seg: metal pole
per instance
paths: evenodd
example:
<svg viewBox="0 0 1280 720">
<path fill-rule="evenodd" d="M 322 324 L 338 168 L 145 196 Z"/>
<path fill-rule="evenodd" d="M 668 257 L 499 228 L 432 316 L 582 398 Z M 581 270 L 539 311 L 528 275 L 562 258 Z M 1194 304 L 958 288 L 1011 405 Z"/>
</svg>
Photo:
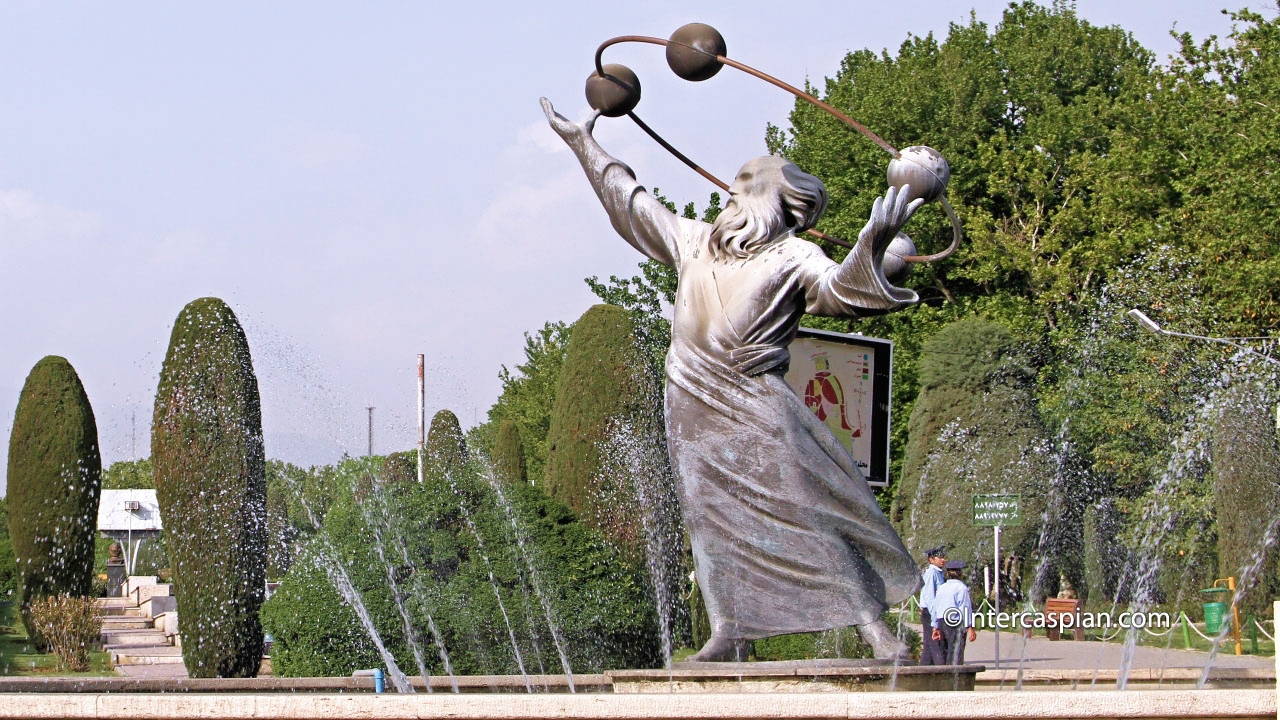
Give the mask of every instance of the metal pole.
<svg viewBox="0 0 1280 720">
<path fill-rule="evenodd" d="M 995 664 L 997 669 L 1000 669 L 1000 619 L 1000 575 L 1001 571 L 1000 558 L 1000 525 L 994 526 L 994 559 L 995 563 L 994 596 L 995 619 L 992 623 L 994 630 Z"/>
<path fill-rule="evenodd" d="M 423 354 L 417 354 L 418 410 L 417 464 L 417 479 L 420 484 L 424 483 L 425 420 L 425 385 L 424 376 L 425 358 Z"/>
<path fill-rule="evenodd" d="M 373 412 L 376 407 L 370 406 L 366 408 L 368 412 L 368 447 L 367 456 L 373 456 Z"/>
</svg>

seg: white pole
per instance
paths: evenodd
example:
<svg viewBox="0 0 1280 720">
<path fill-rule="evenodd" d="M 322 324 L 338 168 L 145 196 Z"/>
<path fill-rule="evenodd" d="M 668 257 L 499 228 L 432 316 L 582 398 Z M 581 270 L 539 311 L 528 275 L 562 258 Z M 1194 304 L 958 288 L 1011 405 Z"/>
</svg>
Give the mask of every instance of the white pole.
<svg viewBox="0 0 1280 720">
<path fill-rule="evenodd" d="M 991 585 L 990 572 L 991 568 L 989 566 L 984 568 L 984 594 L 987 598 L 991 598 Z"/>
<path fill-rule="evenodd" d="M 425 437 L 425 383 L 424 378 L 425 358 L 424 354 L 417 354 L 418 410 L 417 478 L 420 484 L 424 484 L 424 459 Z"/>
<path fill-rule="evenodd" d="M 994 526 L 994 558 L 995 564 L 994 595 L 995 599 L 994 604 L 996 619 L 993 623 L 994 632 L 995 658 L 996 669 L 1000 669 L 1000 636 L 999 625 L 1000 603 L 1000 574 L 1001 570 L 1000 559 L 1000 525 Z"/>
</svg>

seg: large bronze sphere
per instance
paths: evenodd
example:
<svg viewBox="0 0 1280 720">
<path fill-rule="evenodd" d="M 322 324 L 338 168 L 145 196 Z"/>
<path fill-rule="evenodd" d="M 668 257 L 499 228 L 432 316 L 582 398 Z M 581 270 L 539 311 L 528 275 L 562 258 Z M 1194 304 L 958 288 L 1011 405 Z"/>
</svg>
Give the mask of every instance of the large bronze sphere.
<svg viewBox="0 0 1280 720">
<path fill-rule="evenodd" d="M 638 78 L 630 68 L 620 64 L 607 64 L 602 67 L 605 74 L 603 77 L 594 71 L 586 81 L 586 97 L 590 106 L 608 117 L 619 117 L 625 115 L 635 108 L 640 99 L 641 90 Z"/>
<path fill-rule="evenodd" d="M 887 174 L 889 185 L 896 187 L 910 184 L 910 199 L 923 198 L 926 203 L 931 202 L 943 195 L 949 182 L 950 172 L 948 164 L 941 154 L 931 148 L 924 146 L 911 146 L 900 151 L 900 157 L 895 158 L 890 162 Z"/>
<path fill-rule="evenodd" d="M 681 78 L 692 81 L 703 81 L 716 75 L 722 67 L 716 56 L 727 56 L 727 48 L 724 38 L 714 27 L 701 23 L 691 23 L 678 28 L 669 39 L 671 43 L 666 46 L 666 60 L 673 71 Z"/>
</svg>

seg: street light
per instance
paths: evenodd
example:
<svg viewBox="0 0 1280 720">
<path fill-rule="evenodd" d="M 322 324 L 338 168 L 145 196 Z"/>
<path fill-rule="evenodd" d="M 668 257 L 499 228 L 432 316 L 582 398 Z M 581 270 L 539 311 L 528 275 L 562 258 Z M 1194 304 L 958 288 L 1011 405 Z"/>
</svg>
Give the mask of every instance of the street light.
<svg viewBox="0 0 1280 720">
<path fill-rule="evenodd" d="M 1127 312 L 1128 317 L 1145 330 L 1154 334 L 1213 342 L 1229 345 L 1274 364 L 1280 364 L 1275 358 L 1233 341 L 1233 339 L 1203 336 L 1166 330 L 1140 310 L 1134 308 Z M 1276 432 L 1280 435 L 1280 404 L 1276 405 Z"/>
<path fill-rule="evenodd" d="M 1175 337 L 1180 337 L 1229 345 L 1242 351 L 1256 356 L 1268 362 L 1275 364 L 1280 364 L 1278 360 L 1268 355 L 1236 342 L 1231 338 L 1211 337 L 1166 330 L 1140 310 L 1135 308 L 1128 311 L 1127 316 L 1145 330 L 1154 334 Z"/>
</svg>

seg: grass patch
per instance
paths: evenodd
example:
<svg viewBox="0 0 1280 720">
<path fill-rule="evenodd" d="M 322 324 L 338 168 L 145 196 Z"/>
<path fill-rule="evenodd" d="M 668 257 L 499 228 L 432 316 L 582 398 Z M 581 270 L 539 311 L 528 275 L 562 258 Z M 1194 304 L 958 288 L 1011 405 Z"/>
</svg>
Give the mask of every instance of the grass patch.
<svg viewBox="0 0 1280 720">
<path fill-rule="evenodd" d="M 0 608 L 0 675 L 9 676 L 115 676 L 111 666 L 109 654 L 100 650 L 90 651 L 90 669 L 83 673 L 69 673 L 58 670 L 58 659 L 52 654 L 39 652 L 29 637 L 22 623 L 16 619 L 11 607 Z"/>
</svg>

